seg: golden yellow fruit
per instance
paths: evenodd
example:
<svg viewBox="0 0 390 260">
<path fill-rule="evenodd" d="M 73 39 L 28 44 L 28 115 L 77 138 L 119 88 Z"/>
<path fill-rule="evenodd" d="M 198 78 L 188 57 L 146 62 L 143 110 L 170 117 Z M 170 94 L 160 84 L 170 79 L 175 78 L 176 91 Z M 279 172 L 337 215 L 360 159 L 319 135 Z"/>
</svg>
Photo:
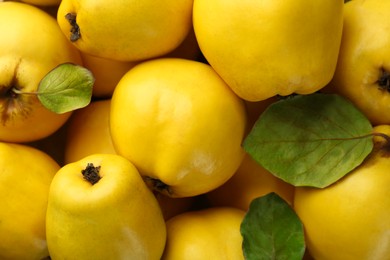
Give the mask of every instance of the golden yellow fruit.
<svg viewBox="0 0 390 260">
<path fill-rule="evenodd" d="M 253 199 L 267 194 L 271 192 L 275 192 L 282 198 L 291 205 L 293 204 L 294 188 L 295 187 L 274 176 L 251 158 L 247 153 L 241 165 L 237 171 L 225 184 L 206 194 L 211 206 L 225 206 L 236 207 L 246 211 Z"/>
<path fill-rule="evenodd" d="M 69 120 L 67 126 L 65 147 L 64 148 L 64 160 L 65 164 L 77 161 L 89 155 L 99 153 L 116 154 L 112 141 L 109 128 L 109 119 L 111 99 L 106 99 L 104 100 L 97 100 L 93 101 L 87 106 L 75 111 Z"/>
<path fill-rule="evenodd" d="M 64 157 L 66 143 L 67 127 L 67 122 L 65 125 L 49 136 L 42 139 L 37 140 L 37 141 L 25 143 L 28 145 L 38 149 L 46 153 L 54 159 L 60 166 L 64 165 Z"/>
<path fill-rule="evenodd" d="M 214 207 L 195 211 L 186 212 L 172 218 L 166 222 L 167 230 L 167 241 L 166 246 L 162 260 L 180 260 L 184 259 L 188 260 L 197 259 L 228 259 L 235 260 L 244 259 L 242 248 L 242 237 L 240 231 L 240 226 L 246 212 L 237 208 L 223 207 Z"/>
<path fill-rule="evenodd" d="M 166 221 L 171 218 L 179 214 L 183 213 L 192 209 L 195 205 L 197 201 L 197 197 L 172 198 L 172 197 L 167 196 L 159 192 L 154 191 L 154 194 L 159 204 L 163 214 L 164 218 Z"/>
<path fill-rule="evenodd" d="M 185 59 L 194 60 L 199 60 L 201 57 L 201 53 L 193 28 L 192 28 L 183 41 L 179 46 L 169 53 L 163 56 L 166 57 L 181 58 Z"/>
<path fill-rule="evenodd" d="M 345 4 L 344 19 L 344 26 L 340 52 L 334 77 L 328 86 L 324 90 L 328 92 L 337 93 L 351 100 L 367 117 L 373 125 L 384 124 L 390 124 L 390 113 L 383 112 L 390 109 L 390 87 L 389 83 L 390 77 L 390 50 L 388 47 L 390 44 L 390 36 L 387 32 L 390 25 L 390 19 L 386 11 L 390 8 L 390 1 L 370 0 L 354 0 Z"/>
<path fill-rule="evenodd" d="M 188 34 L 192 27 L 192 10 L 193 0 L 164 0 L 160 1 L 148 0 L 139 1 L 135 0 L 122 0 L 109 3 L 101 0 L 90 1 L 84 0 L 63 0 L 60 5 L 58 11 L 57 20 L 65 35 L 83 52 L 98 56 L 104 58 L 126 61 L 133 61 L 149 59 L 166 54 L 179 46 Z"/>
<path fill-rule="evenodd" d="M 279 100 L 279 98 L 275 96 L 261 101 L 253 102 L 245 100 L 244 101 L 246 107 L 247 113 L 247 121 L 248 119 L 247 128 L 247 133 L 248 135 L 250 131 L 262 113 L 273 103 Z"/>
<path fill-rule="evenodd" d="M 238 1 L 226 0 L 194 0 L 193 15 L 194 30 L 201 50 L 209 63 L 236 93 L 245 100 L 254 101 L 260 101 L 276 95 L 288 95 L 293 93 L 306 94 L 315 92 L 325 86 L 332 78 L 336 65 L 341 38 L 344 0 L 323 0 L 312 2 L 301 0 L 276 1 L 270 0 L 257 1 L 245 0 Z"/>
<path fill-rule="evenodd" d="M 10 1 L 12 2 L 0 2 L 0 33 L 4 36 L 0 42 L 0 140 L 12 142 L 30 142 L 46 137 L 58 130 L 68 119 L 71 113 L 59 114 L 50 111 L 42 106 L 36 95 L 26 94 L 19 94 L 19 92 L 35 92 L 42 78 L 50 71 L 61 63 L 69 62 L 81 64 L 81 58 L 77 49 L 72 46 L 62 33 L 55 19 L 48 14 L 38 8 L 28 4 Z"/>
<path fill-rule="evenodd" d="M 53 6 L 58 6 L 61 2 L 61 0 L 20 0 L 20 2 L 23 2 L 28 4 L 35 5 L 40 7 Z"/>
<path fill-rule="evenodd" d="M 51 259 L 81 259 L 85 260 L 108 259 L 160 259 L 164 249 L 166 240 L 166 228 L 164 219 L 157 200 L 145 184 L 134 165 L 124 158 L 118 155 L 108 154 L 96 154 L 86 157 L 76 162 L 65 165 L 56 174 L 50 187 L 46 223 L 47 243 Z"/>
<path fill-rule="evenodd" d="M 388 220 L 390 215 L 390 188 L 390 176 L 389 143 L 381 137 L 377 137 L 375 149 L 371 154 L 361 165 L 339 181 L 323 189 L 301 187 L 296 188 L 294 206 L 296 212 L 303 223 L 305 230 L 307 247 L 311 255 L 317 260 L 355 260 L 388 259 L 390 255 L 390 224 Z M 390 135 L 390 125 L 382 125 L 374 128 L 374 132 L 381 132 Z"/>
<path fill-rule="evenodd" d="M 93 88 L 93 97 L 101 99 L 111 98 L 113 92 L 117 84 L 123 75 L 137 63 L 133 62 L 127 62 L 108 59 L 94 56 L 81 52 L 81 55 L 83 62 L 84 67 L 88 69 L 93 73 L 95 80 Z"/>
<path fill-rule="evenodd" d="M 226 84 L 209 65 L 190 60 L 171 58 L 164 58 L 144 62 L 137 65 L 126 74 L 117 85 L 112 98 L 110 117 L 110 130 L 115 149 L 118 153 L 133 162 L 147 181 L 155 188 L 167 195 L 174 197 L 182 197 L 195 196 L 209 191 L 219 186 L 232 176 L 239 166 L 244 156 L 244 152 L 241 146 L 246 126 L 246 116 L 243 101 L 234 94 Z"/>
<path fill-rule="evenodd" d="M 22 259 L 41 260 L 49 255 L 47 247 L 45 231 L 45 224 L 48 196 L 50 184 L 55 174 L 60 167 L 52 158 L 45 153 L 39 150 L 26 145 L 0 142 L 0 164 L 2 169 L 0 175 L 0 248 L 0 259 L 12 259 L 17 260 Z"/>
</svg>

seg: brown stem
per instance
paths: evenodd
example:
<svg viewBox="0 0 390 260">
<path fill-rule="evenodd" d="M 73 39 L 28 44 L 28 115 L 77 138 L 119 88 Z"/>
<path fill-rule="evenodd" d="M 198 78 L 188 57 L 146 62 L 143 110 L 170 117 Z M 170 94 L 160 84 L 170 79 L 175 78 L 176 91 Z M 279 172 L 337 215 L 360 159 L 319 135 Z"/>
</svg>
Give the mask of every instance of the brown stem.
<svg viewBox="0 0 390 260">
<path fill-rule="evenodd" d="M 390 136 L 387 135 L 383 133 L 377 132 L 375 132 L 371 135 L 378 136 L 384 138 L 387 144 L 390 145 Z"/>
<path fill-rule="evenodd" d="M 101 178 L 101 177 L 99 174 L 101 166 L 94 166 L 93 163 L 88 163 L 86 168 L 81 172 L 83 175 L 84 179 L 91 183 L 93 185 L 97 183 Z"/>
<path fill-rule="evenodd" d="M 377 148 L 378 149 L 382 150 L 388 152 L 386 153 L 390 152 L 390 136 L 386 134 L 378 132 L 372 133 L 373 136 L 377 136 L 382 138 L 386 141 L 382 142 L 377 142 L 375 145 Z"/>
<path fill-rule="evenodd" d="M 72 42 L 74 42 L 81 38 L 80 30 L 79 26 L 76 21 L 76 19 L 77 15 L 74 13 L 67 13 L 65 16 L 66 20 L 68 20 L 68 21 L 71 26 L 71 28 L 70 33 L 71 31 L 70 40 Z"/>
</svg>

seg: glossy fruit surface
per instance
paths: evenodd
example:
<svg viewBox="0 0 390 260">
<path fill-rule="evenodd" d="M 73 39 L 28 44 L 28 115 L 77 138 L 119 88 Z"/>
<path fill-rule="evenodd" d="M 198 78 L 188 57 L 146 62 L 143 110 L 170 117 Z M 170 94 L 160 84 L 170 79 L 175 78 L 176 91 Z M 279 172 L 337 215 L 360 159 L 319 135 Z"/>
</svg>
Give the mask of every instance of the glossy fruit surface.
<svg viewBox="0 0 390 260">
<path fill-rule="evenodd" d="M 116 60 L 129 61 L 145 60 L 166 54 L 172 51 L 181 44 L 191 30 L 192 24 L 192 8 L 193 0 L 162 0 L 157 2 L 152 0 L 145 0 L 141 1 L 133 0 L 122 0 L 108 3 L 102 0 L 88 1 L 90 0 L 63 0 L 59 6 L 57 18 L 59 24 L 67 38 L 71 41 L 83 52 L 100 57 Z"/>
<path fill-rule="evenodd" d="M 107 154 L 96 154 L 86 157 L 76 162 L 65 165 L 57 172 L 50 187 L 46 223 L 48 248 L 52 259 L 160 259 L 165 245 L 166 237 L 166 229 L 164 219 L 157 201 L 153 194 L 144 183 L 136 168 L 127 160 L 119 155 Z M 96 171 L 99 178 L 90 178 Z"/>
<path fill-rule="evenodd" d="M 93 88 L 93 98 L 104 99 L 111 98 L 113 92 L 117 84 L 122 76 L 137 63 L 131 62 L 119 61 L 93 56 L 86 53 L 81 52 L 81 56 L 83 61 L 83 65 L 93 73 L 95 80 Z"/>
<path fill-rule="evenodd" d="M 30 259 L 39 260 L 45 258 L 49 255 L 47 247 L 45 229 L 45 224 L 48 196 L 50 184 L 55 174 L 60 167 L 51 157 L 37 149 L 25 145 L 17 144 L 13 144 L 0 142 L 0 164 L 2 168 L 0 172 L 0 242 L 0 259 Z"/>
<path fill-rule="evenodd" d="M 226 207 L 215 207 L 194 211 L 186 212 L 176 216 L 167 221 L 167 244 L 162 259 L 166 260 L 199 259 L 228 259 L 235 260 L 244 259 L 242 248 L 242 237 L 240 233 L 240 225 L 245 215 L 245 211 L 234 208 Z"/>
<path fill-rule="evenodd" d="M 390 109 L 390 87 L 389 83 L 390 77 L 390 50 L 388 47 L 390 44 L 390 36 L 387 32 L 390 25 L 390 18 L 387 14 L 387 11 L 390 7 L 390 2 L 377 0 L 354 0 L 345 4 L 344 17 L 344 25 L 343 34 L 337 67 L 333 78 L 329 85 L 324 89 L 327 91 L 340 94 L 353 102 L 367 117 L 374 125 L 383 124 L 390 124 L 390 114 L 383 112 Z"/>
<path fill-rule="evenodd" d="M 111 101 L 110 130 L 116 152 L 125 157 L 135 164 L 145 178 L 153 187 L 170 196 L 175 197 L 195 196 L 211 190 L 220 185 L 233 175 L 239 166 L 244 156 L 244 152 L 241 146 L 246 126 L 246 117 L 245 108 L 242 100 L 235 95 L 210 66 L 199 62 L 181 59 L 165 58 L 145 62 L 137 65 L 126 74 L 117 85 Z"/>
<path fill-rule="evenodd" d="M 389 144 L 381 137 L 376 137 L 376 149 L 361 165 L 335 184 L 323 189 L 307 188 L 302 187 L 296 188 L 294 206 L 295 210 L 302 221 L 305 229 L 308 250 L 315 259 L 321 260 L 388 259 L 390 252 L 390 223 L 388 219 L 390 215 L 390 188 L 390 175 Z M 390 126 L 386 125 L 375 127 L 374 131 L 390 134 Z"/>
<path fill-rule="evenodd" d="M 0 42 L 0 98 L 0 140 L 14 142 L 25 142 L 34 141 L 48 136 L 60 128 L 72 113 L 56 114 L 43 107 L 35 94 L 19 94 L 19 92 L 36 92 L 40 81 L 47 73 L 62 63 L 69 62 L 81 64 L 81 58 L 77 49 L 71 45 L 62 33 L 55 19 L 37 7 L 27 4 L 12 1 L 8 2 L 0 2 L 0 31 L 2 35 L 7 35 Z"/>
<path fill-rule="evenodd" d="M 207 194 L 208 198 L 212 206 L 227 206 L 236 207 L 247 211 L 252 200 L 256 198 L 267 194 L 271 192 L 275 192 L 292 206 L 294 194 L 294 186 L 293 186 L 274 176 L 255 161 L 247 153 L 237 172 L 225 183 Z"/>
<path fill-rule="evenodd" d="M 245 100 L 258 101 L 266 99 L 276 95 L 288 95 L 294 93 L 305 94 L 312 93 L 322 88 L 331 80 L 336 66 L 342 30 L 343 0 L 330 1 L 324 0 L 309 3 L 304 0 L 275 1 L 271 0 L 256 1 L 246 0 L 241 1 L 225 0 L 194 0 L 193 19 L 195 33 L 201 50 L 209 63 L 236 93 Z"/>
<path fill-rule="evenodd" d="M 106 99 L 104 100 L 97 100 L 92 102 L 87 106 L 74 112 L 67 125 L 66 137 L 66 141 L 64 149 L 64 160 L 66 164 L 77 161 L 89 155 L 99 153 L 116 154 L 111 138 L 109 127 L 109 119 L 111 99 Z"/>
</svg>

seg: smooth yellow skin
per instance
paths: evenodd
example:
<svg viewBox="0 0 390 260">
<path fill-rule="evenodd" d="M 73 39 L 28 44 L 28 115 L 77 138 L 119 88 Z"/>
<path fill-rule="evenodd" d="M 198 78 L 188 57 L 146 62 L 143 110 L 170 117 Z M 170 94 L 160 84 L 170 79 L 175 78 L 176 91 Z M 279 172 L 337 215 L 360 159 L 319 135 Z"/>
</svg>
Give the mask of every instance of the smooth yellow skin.
<svg viewBox="0 0 390 260">
<path fill-rule="evenodd" d="M 60 259 L 81 259 L 85 260 L 114 259 L 146 259 L 159 260 L 163 252 L 166 240 L 166 229 L 164 219 L 156 199 L 143 181 L 136 168 L 129 161 L 118 155 L 106 154 L 94 154 L 78 161 L 64 166 L 57 172 L 50 187 L 46 224 L 47 230 L 47 241 L 50 255 L 53 260 Z M 101 178 L 94 186 L 83 178 L 81 171 L 86 168 L 88 162 L 100 167 L 100 174 Z"/>
<path fill-rule="evenodd" d="M 25 145 L 0 142 L 0 164 L 2 169 L 0 173 L 0 246 L 0 259 L 12 259 L 16 260 L 21 259 L 41 260 L 49 255 L 47 247 L 45 231 L 45 218 L 50 184 L 55 174 L 60 167 L 51 157 L 37 149 Z"/>
<path fill-rule="evenodd" d="M 213 207 L 196 211 L 191 211 L 175 216 L 166 222 L 167 228 L 167 241 L 166 246 L 162 260 L 180 260 L 184 259 L 189 260 L 219 259 L 234 260 L 244 259 L 242 248 L 242 237 L 240 233 L 240 226 L 245 214 L 245 211 L 231 207 Z"/>
<path fill-rule="evenodd" d="M 245 0 L 240 1 L 226 0 L 194 0 L 193 15 L 194 29 L 200 48 L 207 60 L 235 92 L 245 100 L 258 101 L 277 95 L 285 96 L 293 93 L 306 94 L 315 92 L 325 86 L 332 78 L 336 65 L 342 30 L 343 0 L 322 0 L 311 2 L 304 0 L 291 0 L 281 1 L 265 0 L 261 1 Z"/>
<path fill-rule="evenodd" d="M 106 99 L 104 100 L 100 100 L 92 101 L 89 105 L 74 112 L 67 125 L 67 132 L 64 156 L 65 165 L 66 164 L 77 161 L 89 155 L 99 153 L 116 154 L 111 138 L 109 127 L 109 119 L 111 99 Z"/>
<path fill-rule="evenodd" d="M 117 153 L 127 158 L 136 165 L 142 175 L 151 178 L 158 179 L 170 187 L 160 190 L 171 197 L 185 197 L 198 195 L 209 191 L 219 186 L 232 176 L 241 163 L 244 153 L 241 145 L 244 135 L 246 123 L 246 116 L 243 101 L 236 96 L 208 64 L 182 59 L 166 58 L 148 61 L 137 65 L 126 74 L 117 85 L 112 98 L 110 117 L 110 130 L 115 149 Z"/>
<path fill-rule="evenodd" d="M 307 188 L 302 187 L 296 188 L 294 207 L 305 228 L 307 248 L 312 256 L 317 260 L 355 260 L 388 259 L 390 255 L 390 224 L 389 220 L 390 212 L 390 188 L 390 169 L 389 150 L 373 150 L 371 155 L 360 166 L 336 183 L 323 189 Z M 390 135 L 390 125 L 382 125 L 374 128 L 374 132 L 381 132 Z M 383 137 L 376 137 L 377 147 L 385 143 Z"/>
<path fill-rule="evenodd" d="M 120 0 L 109 4 L 105 1 L 89 0 L 63 0 L 59 7 L 57 18 L 59 24 L 66 36 L 70 39 L 71 30 L 71 26 L 69 22 L 65 17 L 67 13 L 76 13 L 76 22 L 80 29 L 81 38 L 73 43 L 83 52 L 105 58 L 126 61 L 144 60 L 163 55 L 173 50 L 180 45 L 192 28 L 192 10 L 193 0 L 163 0 L 159 1 L 149 0 Z"/>
<path fill-rule="evenodd" d="M 294 186 L 293 186 L 274 176 L 251 158 L 247 153 L 240 167 L 234 175 L 225 183 L 221 186 L 210 192 L 207 195 L 208 200 L 212 206 L 225 206 L 236 207 L 246 211 L 253 199 L 267 194 L 274 191 L 288 203 L 292 206 L 294 194 Z"/>
<path fill-rule="evenodd" d="M 81 52 L 84 67 L 90 70 L 94 76 L 95 80 L 93 88 L 93 97 L 96 98 L 102 99 L 111 97 L 116 86 L 119 81 L 124 74 L 136 64 L 136 62 L 126 62 L 97 57 Z"/>
<path fill-rule="evenodd" d="M 55 19 L 43 11 L 31 5 L 15 2 L 0 2 L 0 31 L 2 35 L 7 35 L 0 42 L 0 140 L 14 142 L 28 142 L 43 138 L 53 133 L 63 125 L 72 113 L 56 114 L 43 107 L 35 95 L 20 95 L 13 99 L 16 104 L 14 108 L 3 111 L 9 106 L 4 94 L 8 88 L 17 87 L 26 92 L 33 92 L 37 90 L 40 81 L 48 72 L 61 63 L 70 62 L 81 64 L 81 58 L 77 49 L 70 44 L 61 31 Z"/>
<path fill-rule="evenodd" d="M 386 112 L 390 109 L 390 98 L 389 87 L 380 88 L 378 82 L 383 70 L 389 72 L 390 70 L 390 50 L 388 47 L 390 44 L 390 36 L 388 32 L 390 21 L 387 11 L 390 7 L 390 2 L 386 1 L 366 0 L 356 0 L 346 3 L 344 15 L 344 28 L 340 52 L 334 78 L 325 89 L 327 91 L 337 93 L 351 100 L 368 118 L 374 125 L 383 124 L 390 124 L 390 114 Z"/>
</svg>

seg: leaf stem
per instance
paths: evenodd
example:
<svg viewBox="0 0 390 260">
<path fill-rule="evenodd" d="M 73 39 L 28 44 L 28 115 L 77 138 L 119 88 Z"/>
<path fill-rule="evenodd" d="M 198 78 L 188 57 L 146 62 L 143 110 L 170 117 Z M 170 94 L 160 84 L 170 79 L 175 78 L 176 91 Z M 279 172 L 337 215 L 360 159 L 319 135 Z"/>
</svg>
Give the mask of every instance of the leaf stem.
<svg viewBox="0 0 390 260">
<path fill-rule="evenodd" d="M 383 146 L 388 147 L 390 147 L 390 136 L 384 133 L 379 132 L 375 132 L 371 134 L 374 136 L 383 137 L 381 138 L 385 139 L 385 143 L 386 142 Z"/>
<path fill-rule="evenodd" d="M 14 94 L 22 95 L 26 94 L 27 95 L 36 95 L 39 93 L 35 91 L 33 92 L 22 91 L 22 90 L 16 88 L 12 88 L 12 92 L 16 93 Z"/>
</svg>

